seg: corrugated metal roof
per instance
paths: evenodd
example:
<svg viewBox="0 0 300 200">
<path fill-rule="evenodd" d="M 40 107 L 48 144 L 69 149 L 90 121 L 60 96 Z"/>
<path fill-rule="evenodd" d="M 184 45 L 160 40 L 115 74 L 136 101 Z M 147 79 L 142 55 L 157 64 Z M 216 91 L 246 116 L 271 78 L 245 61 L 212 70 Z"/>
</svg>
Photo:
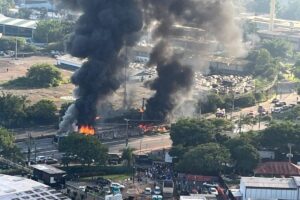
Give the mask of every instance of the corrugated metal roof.
<svg viewBox="0 0 300 200">
<path fill-rule="evenodd" d="M 14 26 L 18 27 L 25 28 L 35 29 L 37 25 L 37 21 L 31 20 L 20 19 L 7 17 L 3 15 L 0 14 L 0 24 L 3 25 L 7 25 Z"/>
<path fill-rule="evenodd" d="M 297 186 L 293 178 L 273 178 L 255 177 L 242 177 L 241 180 L 241 184 L 243 183 L 246 187 L 263 188 L 283 188 L 296 189 L 297 187 Z"/>
<path fill-rule="evenodd" d="M 267 162 L 259 165 L 254 171 L 255 174 L 266 175 L 276 175 L 293 176 L 299 176 L 300 174 L 300 167 L 292 163 L 286 162 Z"/>
</svg>

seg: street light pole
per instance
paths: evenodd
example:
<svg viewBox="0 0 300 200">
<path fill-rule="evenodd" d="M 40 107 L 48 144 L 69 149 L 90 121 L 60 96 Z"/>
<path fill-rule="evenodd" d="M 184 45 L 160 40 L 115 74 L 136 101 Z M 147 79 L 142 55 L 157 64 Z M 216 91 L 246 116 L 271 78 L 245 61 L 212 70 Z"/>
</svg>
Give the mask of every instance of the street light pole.
<svg viewBox="0 0 300 200">
<path fill-rule="evenodd" d="M 128 133 L 129 119 L 124 119 L 126 122 L 126 149 L 128 146 L 128 140 L 129 138 Z"/>
</svg>

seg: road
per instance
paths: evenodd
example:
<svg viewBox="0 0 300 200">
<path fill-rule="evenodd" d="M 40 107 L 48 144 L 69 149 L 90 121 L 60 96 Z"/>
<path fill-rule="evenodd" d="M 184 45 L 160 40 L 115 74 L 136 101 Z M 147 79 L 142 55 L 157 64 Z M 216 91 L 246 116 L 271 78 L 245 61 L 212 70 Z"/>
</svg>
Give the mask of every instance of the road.
<svg viewBox="0 0 300 200">
<path fill-rule="evenodd" d="M 158 134 L 160 135 L 147 136 L 136 138 L 130 138 L 128 145 L 132 148 L 136 149 L 136 153 L 144 153 L 159 149 L 171 147 L 172 142 L 171 142 L 169 134 Z M 57 159 L 61 158 L 62 154 L 58 152 L 57 147 L 53 142 L 54 141 L 50 138 L 41 139 L 35 140 L 36 145 L 34 145 L 34 141 L 32 141 L 31 150 L 31 158 L 34 159 L 35 155 L 35 147 L 36 149 L 36 156 L 49 156 L 53 157 Z M 119 140 L 115 141 L 103 142 L 103 144 L 107 145 L 110 153 L 117 153 L 121 152 L 124 147 L 125 149 L 125 140 Z M 26 154 L 28 151 L 28 141 L 24 141 L 16 143 L 23 153 Z"/>
<path fill-rule="evenodd" d="M 164 134 L 160 135 L 147 136 L 136 138 L 129 138 L 129 146 L 137 150 L 135 152 L 142 153 L 149 152 L 153 150 L 156 150 L 170 147 L 172 143 L 169 134 Z M 36 156 L 42 155 L 45 156 L 51 156 L 55 158 L 60 158 L 62 154 L 58 152 L 57 147 L 53 143 L 51 138 L 45 138 L 43 139 L 36 139 Z M 114 153 L 120 152 L 125 146 L 125 139 L 120 140 L 102 142 L 107 145 L 109 149 L 109 152 Z M 280 101 L 284 101 L 288 104 L 296 104 L 299 96 L 294 92 L 293 93 L 278 95 L 277 97 Z M 233 120 L 237 120 L 241 115 L 245 115 L 252 111 L 257 114 L 258 105 L 246 108 L 245 108 L 237 112 L 233 112 L 232 115 Z M 261 130 L 266 128 L 266 123 L 262 122 L 259 127 L 258 124 L 254 126 L 243 126 L 241 131 L 245 132 L 251 130 Z M 24 153 L 28 152 L 28 148 L 27 141 L 19 142 L 18 141 L 17 146 L 20 147 L 22 152 Z M 270 113 L 273 106 L 270 99 L 269 101 L 258 104 L 262 106 Z M 41 130 L 37 131 L 37 136 L 51 134 L 55 134 L 56 131 L 52 131 L 51 127 L 44 132 Z M 32 143 L 32 159 L 35 155 L 35 146 L 33 141 Z M 21 133 L 20 138 L 26 138 L 27 133 Z M 230 120 L 231 118 L 231 113 L 227 113 Z M 238 130 L 237 128 L 234 133 L 237 134 Z M 33 138 L 35 133 L 31 131 Z M 18 135 L 15 136 L 18 138 Z"/>
</svg>

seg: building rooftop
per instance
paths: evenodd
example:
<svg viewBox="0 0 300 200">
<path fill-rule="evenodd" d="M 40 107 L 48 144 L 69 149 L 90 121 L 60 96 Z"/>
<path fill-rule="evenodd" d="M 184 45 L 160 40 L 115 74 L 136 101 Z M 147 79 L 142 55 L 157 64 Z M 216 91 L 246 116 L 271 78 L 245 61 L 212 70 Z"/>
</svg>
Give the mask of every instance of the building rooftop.
<svg viewBox="0 0 300 200">
<path fill-rule="evenodd" d="M 275 176 L 273 175 L 286 176 L 300 176 L 300 167 L 292 163 L 286 162 L 266 162 L 261 164 L 254 170 L 255 175 L 256 174 L 263 175 L 268 175 Z"/>
<path fill-rule="evenodd" d="M 1 14 L 0 15 L 0 25 L 6 25 L 19 27 L 24 28 L 36 29 L 37 23 L 37 21 L 31 20 L 27 20 L 23 19 L 13 18 L 7 17 Z"/>
<path fill-rule="evenodd" d="M 255 177 L 242 177 L 241 180 L 241 184 L 243 183 L 246 187 L 263 188 L 284 188 L 295 189 L 297 188 L 297 184 L 295 182 L 293 178 L 273 178 Z"/>
<path fill-rule="evenodd" d="M 36 164 L 38 165 L 31 165 L 32 168 L 37 170 L 45 172 L 49 174 L 65 174 L 66 172 L 57 168 L 54 167 L 50 165 L 40 164 Z"/>
<path fill-rule="evenodd" d="M 41 183 L 28 179 L 21 177 L 10 176 L 6 175 L 0 174 L 0 199 L 3 200 L 19 200 L 28 199 L 32 200 L 45 199 L 56 199 L 69 200 L 69 199 L 59 192 Z"/>
</svg>

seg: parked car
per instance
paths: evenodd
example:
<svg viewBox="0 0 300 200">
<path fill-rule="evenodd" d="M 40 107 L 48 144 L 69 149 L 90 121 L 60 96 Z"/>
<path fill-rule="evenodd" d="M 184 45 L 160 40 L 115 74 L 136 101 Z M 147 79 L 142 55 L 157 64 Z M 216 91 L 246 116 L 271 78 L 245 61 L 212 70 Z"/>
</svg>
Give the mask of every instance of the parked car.
<svg viewBox="0 0 300 200">
<path fill-rule="evenodd" d="M 161 194 L 161 190 L 159 186 L 156 186 L 154 189 L 154 194 L 156 195 L 160 195 Z"/>
<path fill-rule="evenodd" d="M 46 159 L 46 157 L 44 156 L 37 156 L 36 158 L 36 162 L 39 163 L 44 163 Z"/>
<path fill-rule="evenodd" d="M 119 189 L 123 189 L 126 187 L 124 185 L 117 183 L 111 183 L 110 187 L 119 188 Z"/>
<path fill-rule="evenodd" d="M 48 157 L 45 159 L 45 163 L 48 164 L 54 164 L 58 163 L 58 160 L 51 157 Z"/>
<path fill-rule="evenodd" d="M 150 187 L 146 187 L 144 191 L 144 194 L 147 195 L 151 195 L 152 193 L 152 191 Z"/>
<path fill-rule="evenodd" d="M 98 177 L 96 181 L 97 184 L 102 186 L 106 186 L 111 184 L 111 181 L 107 179 L 101 178 L 103 177 Z"/>
<path fill-rule="evenodd" d="M 217 188 L 211 187 L 209 189 L 209 193 L 211 194 L 218 195 L 218 193 L 216 189 Z"/>
<path fill-rule="evenodd" d="M 275 107 L 273 111 L 273 113 L 280 113 L 282 111 L 282 107 Z"/>
<path fill-rule="evenodd" d="M 280 99 L 275 98 L 272 100 L 272 104 L 273 102 L 274 104 L 280 101 L 278 100 Z"/>
<path fill-rule="evenodd" d="M 277 102 L 276 104 L 275 102 L 275 107 L 281 107 L 286 105 L 286 102 Z"/>
</svg>

